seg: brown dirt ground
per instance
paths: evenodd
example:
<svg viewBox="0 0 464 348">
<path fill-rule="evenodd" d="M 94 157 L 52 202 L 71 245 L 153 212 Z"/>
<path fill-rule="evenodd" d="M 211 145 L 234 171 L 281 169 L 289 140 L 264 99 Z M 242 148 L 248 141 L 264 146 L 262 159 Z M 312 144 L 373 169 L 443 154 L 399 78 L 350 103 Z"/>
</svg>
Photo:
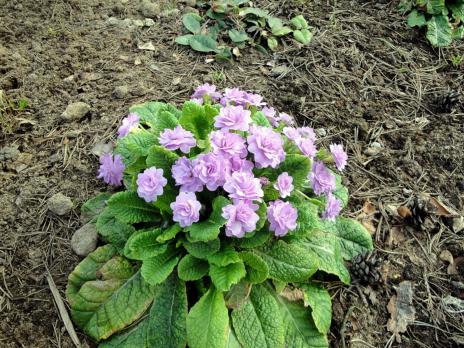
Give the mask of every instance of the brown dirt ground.
<svg viewBox="0 0 464 348">
<path fill-rule="evenodd" d="M 181 32 L 180 14 L 156 19 L 154 27 L 130 29 L 107 25 L 107 17 L 143 19 L 137 2 L 122 4 L 122 0 L 18 1 L 0 0 L 0 88 L 10 100 L 29 99 L 29 107 L 24 111 L 9 110 L 1 120 L 0 146 L 18 147 L 19 154 L 0 163 L 0 347 L 73 347 L 51 296 L 46 277 L 49 271 L 63 295 L 67 276 L 80 260 L 70 251 L 70 237 L 79 226 L 79 207 L 86 199 L 106 188 L 95 177 L 98 159 L 90 153 L 94 144 L 111 140 L 118 123 L 130 105 L 140 101 L 157 100 L 179 103 L 189 96 L 194 86 L 202 82 L 213 82 L 221 87 L 237 86 L 262 92 L 271 104 L 296 116 L 300 122 L 327 131 L 322 141 L 341 140 L 348 146 L 351 160 L 346 179 L 352 193 L 351 216 L 358 216 L 367 199 L 375 206 L 373 239 L 384 262 L 382 267 L 385 283 L 373 288 L 353 285 L 349 287 L 333 286 L 334 317 L 330 339 L 333 347 L 457 347 L 464 336 L 464 317 L 443 305 L 446 295 L 463 296 L 453 285 L 463 277 L 447 275 L 447 264 L 438 257 L 443 250 L 449 250 L 455 257 L 464 256 L 464 232 L 454 233 L 440 219 L 426 225 L 423 231 L 406 228 L 402 220 L 392 214 L 389 207 L 408 203 L 417 193 L 428 193 L 439 197 L 462 214 L 464 182 L 464 107 L 459 102 L 451 113 L 439 113 L 434 99 L 451 89 L 462 93 L 464 82 L 463 66 L 454 69 L 447 61 L 451 56 L 464 53 L 463 43 L 441 50 L 431 49 L 418 32 L 408 29 L 396 10 L 397 2 L 377 1 L 286 1 L 256 2 L 283 17 L 302 12 L 315 29 L 315 38 L 309 47 L 301 49 L 291 44 L 279 53 L 265 56 L 245 50 L 241 59 L 229 65 L 204 62 L 206 57 L 177 46 L 172 39 Z M 412 280 L 414 287 L 415 322 L 402 335 L 402 343 L 397 343 L 386 327 L 388 318 L 387 303 L 401 280 Z M 72 198 L 76 208 L 68 215 L 59 218 L 47 211 L 45 200 L 58 191 Z M 68 104 L 81 100 L 91 105 L 91 114 L 80 122 L 62 123 L 58 117 Z M 112 96 L 113 88 L 127 85 L 130 93 L 120 100 Z M 156 51 L 137 50 L 137 43 L 152 40 Z M 364 152 L 376 141 L 382 146 L 377 155 L 368 155 Z M 183 7 L 172 2 L 162 2 L 163 8 Z M 278 75 L 272 68 L 285 67 Z M 89 342 L 83 335 L 79 334 L 81 341 Z"/>
</svg>

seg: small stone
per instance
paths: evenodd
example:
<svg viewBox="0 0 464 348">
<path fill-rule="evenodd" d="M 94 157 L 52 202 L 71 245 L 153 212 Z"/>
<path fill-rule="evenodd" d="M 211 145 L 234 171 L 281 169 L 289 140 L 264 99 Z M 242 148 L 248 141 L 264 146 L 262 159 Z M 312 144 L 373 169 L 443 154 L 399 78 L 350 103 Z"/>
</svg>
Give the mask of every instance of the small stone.
<svg viewBox="0 0 464 348">
<path fill-rule="evenodd" d="M 327 130 L 323 128 L 319 128 L 315 130 L 316 134 L 320 137 L 325 137 L 327 134 Z"/>
<path fill-rule="evenodd" d="M 134 87 L 133 87 L 131 91 L 131 95 L 141 97 L 139 96 L 143 96 L 147 94 L 147 89 L 142 85 L 138 85 Z"/>
<path fill-rule="evenodd" d="M 132 24 L 137 27 L 142 27 L 146 24 L 143 23 L 146 23 L 142 20 L 138 19 L 134 20 L 132 20 Z"/>
<path fill-rule="evenodd" d="M 149 42 L 143 43 L 139 43 L 138 45 L 138 49 L 143 50 L 155 51 L 156 49 L 152 42 L 150 40 Z"/>
<path fill-rule="evenodd" d="M 113 90 L 112 94 L 114 98 L 121 99 L 125 98 L 128 94 L 129 90 L 127 86 L 118 86 Z"/>
<path fill-rule="evenodd" d="M 140 65 L 142 64 L 142 62 L 140 58 L 136 58 L 134 61 L 134 65 L 137 65 L 135 66 Z"/>
<path fill-rule="evenodd" d="M 151 1 L 147 0 L 143 0 L 138 9 L 142 14 L 142 15 L 146 17 L 151 18 L 155 17 L 160 14 L 160 5 L 156 3 L 152 3 Z"/>
<path fill-rule="evenodd" d="M 50 197 L 47 202 L 48 209 L 52 212 L 58 215 L 64 215 L 68 213 L 72 210 L 73 206 L 73 203 L 70 198 L 66 196 L 61 193 L 57 193 Z"/>
<path fill-rule="evenodd" d="M 92 147 L 91 152 L 93 154 L 99 157 L 100 156 L 106 153 L 111 153 L 113 149 L 113 147 L 111 143 L 103 143 L 99 142 Z"/>
<path fill-rule="evenodd" d="M 72 249 L 77 255 L 82 256 L 86 256 L 90 253 L 95 250 L 97 245 L 98 239 L 98 233 L 96 229 L 95 224 L 88 223 L 76 231 L 73 235 L 71 241 L 71 245 Z"/>
<path fill-rule="evenodd" d="M 144 21 L 144 26 L 150 27 L 155 25 L 155 21 L 154 20 L 150 18 L 146 18 Z"/>
<path fill-rule="evenodd" d="M 374 156 L 380 153 L 380 148 L 372 147 L 367 148 L 364 152 L 364 154 L 370 156 Z"/>
<path fill-rule="evenodd" d="M 378 142 L 372 142 L 371 145 L 371 147 L 376 148 L 382 148 L 382 145 Z"/>
<path fill-rule="evenodd" d="M 180 10 L 176 8 L 172 9 L 169 9 L 165 10 L 160 13 L 160 17 L 164 17 L 165 18 L 178 16 L 180 12 Z"/>
<path fill-rule="evenodd" d="M 119 25 L 120 20 L 118 18 L 114 17 L 109 17 L 106 21 L 107 24 L 117 26 L 115 25 Z"/>
<path fill-rule="evenodd" d="M 83 102 L 76 102 L 68 105 L 66 109 L 61 115 L 61 119 L 65 121 L 70 121 L 79 120 L 85 116 L 90 112 L 90 105 L 87 104 Z"/>
<path fill-rule="evenodd" d="M 9 160 L 14 161 L 19 157 L 20 153 L 20 152 L 17 145 L 12 145 L 14 146 L 7 146 L 0 148 L 0 161 L 2 161 Z"/>
</svg>

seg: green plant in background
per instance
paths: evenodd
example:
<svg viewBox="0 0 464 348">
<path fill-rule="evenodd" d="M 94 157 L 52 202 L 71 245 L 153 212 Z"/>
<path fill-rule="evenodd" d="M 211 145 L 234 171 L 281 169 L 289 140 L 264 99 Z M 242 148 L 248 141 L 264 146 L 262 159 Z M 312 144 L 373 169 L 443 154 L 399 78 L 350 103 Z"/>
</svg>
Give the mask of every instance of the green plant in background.
<svg viewBox="0 0 464 348">
<path fill-rule="evenodd" d="M 464 55 L 454 55 L 449 58 L 450 62 L 455 69 L 456 67 L 456 69 L 460 67 L 464 60 Z"/>
<path fill-rule="evenodd" d="M 442 47 L 450 45 L 454 39 L 464 39 L 464 0 L 453 0 L 449 1 L 441 0 L 402 0 L 400 4 L 400 10 L 404 13 L 408 13 L 408 17 L 407 22 L 410 27 L 427 28 L 426 36 L 429 42 L 434 46 Z"/>
<path fill-rule="evenodd" d="M 244 48 L 248 44 L 263 52 L 267 52 L 267 48 L 273 51 L 278 50 L 280 45 L 284 43 L 283 38 L 292 35 L 295 40 L 304 45 L 309 44 L 312 38 L 312 33 L 304 17 L 300 15 L 296 16 L 288 23 L 279 18 L 270 15 L 268 11 L 255 7 L 248 6 L 249 1 L 239 0 L 222 0 L 224 1 L 202 2 L 197 5 L 202 15 L 194 13 L 188 13 L 184 15 L 182 20 L 185 28 L 189 33 L 175 38 L 178 44 L 189 46 L 194 50 L 201 52 L 215 53 L 218 59 L 229 59 L 234 55 L 239 56 L 239 49 Z"/>
</svg>

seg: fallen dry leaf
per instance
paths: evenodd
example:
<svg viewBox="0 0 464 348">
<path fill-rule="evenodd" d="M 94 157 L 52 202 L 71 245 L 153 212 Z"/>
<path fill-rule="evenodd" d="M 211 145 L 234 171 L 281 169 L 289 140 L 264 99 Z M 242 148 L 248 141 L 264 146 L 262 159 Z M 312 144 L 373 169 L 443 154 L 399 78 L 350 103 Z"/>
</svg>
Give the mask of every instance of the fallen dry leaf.
<svg viewBox="0 0 464 348">
<path fill-rule="evenodd" d="M 287 287 L 280 293 L 280 295 L 288 300 L 293 302 L 295 301 L 304 300 L 304 294 L 303 290 L 295 288 L 296 289 L 292 289 Z"/>
<path fill-rule="evenodd" d="M 406 332 L 407 326 L 415 321 L 415 309 L 412 303 L 413 297 L 413 291 L 411 281 L 404 281 L 399 284 L 397 291 L 397 296 L 392 296 L 387 306 L 387 309 L 391 316 L 387 323 L 387 330 L 394 334 L 397 342 L 401 344 L 401 338 L 400 333 Z"/>
<path fill-rule="evenodd" d="M 398 214 L 404 219 L 412 216 L 412 212 L 411 211 L 408 207 L 404 206 L 401 206 L 397 208 L 397 210 Z"/>
<path fill-rule="evenodd" d="M 373 222 L 374 220 L 374 216 L 377 211 L 377 210 L 374 204 L 369 201 L 366 201 L 363 206 L 361 213 L 357 216 L 357 220 L 360 221 L 363 226 L 368 230 L 371 235 L 375 235 L 376 229 Z"/>
<path fill-rule="evenodd" d="M 450 208 L 446 206 L 441 202 L 435 198 L 430 196 L 429 198 L 429 202 L 435 209 L 435 214 L 439 216 L 443 216 L 448 217 L 457 215 L 457 213 L 455 212 Z"/>
<path fill-rule="evenodd" d="M 390 230 L 388 235 L 387 244 L 390 246 L 395 245 L 399 245 L 405 241 L 407 240 L 406 236 L 403 232 L 403 228 L 400 226 L 393 226 Z"/>
</svg>

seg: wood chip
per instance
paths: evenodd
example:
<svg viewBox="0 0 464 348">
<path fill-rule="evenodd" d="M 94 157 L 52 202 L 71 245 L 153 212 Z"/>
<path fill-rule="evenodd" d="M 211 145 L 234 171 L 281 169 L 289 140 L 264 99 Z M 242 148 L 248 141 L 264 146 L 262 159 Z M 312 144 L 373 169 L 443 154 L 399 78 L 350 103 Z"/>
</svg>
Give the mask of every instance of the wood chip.
<svg viewBox="0 0 464 348">
<path fill-rule="evenodd" d="M 387 323 L 387 330 L 394 334 L 397 342 L 401 344 L 401 338 L 400 333 L 406 332 L 407 326 L 415 321 L 415 309 L 412 302 L 413 298 L 413 292 L 412 283 L 409 281 L 404 281 L 399 284 L 399 288 L 397 290 L 397 296 L 392 296 L 387 306 L 387 309 L 391 316 Z"/>
</svg>

